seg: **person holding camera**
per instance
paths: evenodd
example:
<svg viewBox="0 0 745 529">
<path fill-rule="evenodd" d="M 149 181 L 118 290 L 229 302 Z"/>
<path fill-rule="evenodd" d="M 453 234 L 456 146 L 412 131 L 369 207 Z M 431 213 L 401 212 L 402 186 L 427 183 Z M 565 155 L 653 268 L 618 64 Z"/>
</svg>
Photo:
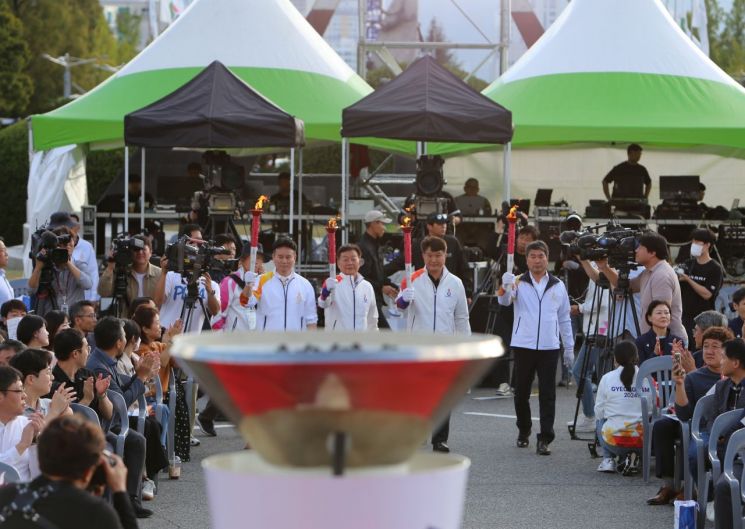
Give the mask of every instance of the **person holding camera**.
<svg viewBox="0 0 745 529">
<path fill-rule="evenodd" d="M 111 297 L 115 295 L 116 263 L 118 252 L 126 252 L 130 254 L 123 257 L 122 262 L 129 261 L 132 263 L 124 266 L 119 265 L 126 278 L 126 291 L 119 308 L 122 314 L 129 314 L 129 306 L 132 300 L 139 297 L 154 297 L 156 285 L 162 273 L 160 267 L 150 264 L 150 259 L 152 255 L 152 246 L 149 239 L 141 235 L 135 235 L 131 240 L 139 241 L 130 245 L 123 249 L 114 250 L 110 253 L 107 266 L 100 279 L 98 293 L 103 297 Z"/>
<path fill-rule="evenodd" d="M 185 303 L 189 294 L 189 285 L 186 277 L 180 273 L 168 270 L 169 264 L 168 257 L 164 255 L 160 262 L 163 273 L 156 284 L 153 298 L 160 311 L 161 323 L 166 329 L 181 319 L 185 322 L 184 333 L 194 332 L 198 333 L 202 331 L 205 324 L 206 316 L 203 307 L 208 313 L 210 318 L 220 313 L 220 299 L 219 286 L 211 277 L 207 270 L 201 270 L 201 277 L 195 279 L 197 283 L 197 299 L 191 317 L 184 311 Z M 192 241 L 203 243 L 201 229 L 196 224 L 188 224 L 183 226 L 180 233 L 181 237 L 186 236 Z"/>
<path fill-rule="evenodd" d="M 138 525 L 126 491 L 127 470 L 119 457 L 105 450 L 105 440 L 101 429 L 82 418 L 75 416 L 66 416 L 51 421 L 39 438 L 38 447 L 39 466 L 42 474 L 30 483 L 16 483 L 0 488 L 0 505 L 6 506 L 0 513 L 0 526 L 12 528 L 57 528 L 136 529 Z M 111 491 L 111 504 L 92 491 L 104 485 Z"/>
<path fill-rule="evenodd" d="M 723 281 L 723 270 L 719 263 L 711 258 L 710 251 L 715 240 L 711 231 L 705 228 L 693 230 L 690 250 L 691 258 L 675 267 L 680 282 L 682 303 L 682 322 L 687 332 L 688 342 L 693 343 L 694 318 L 699 314 L 715 308 L 715 301 Z"/>
<path fill-rule="evenodd" d="M 523 448 L 528 446 L 532 423 L 529 399 L 533 381 L 537 373 L 539 386 L 540 432 L 537 437 L 537 454 L 550 455 L 549 445 L 555 437 L 554 430 L 556 387 L 555 383 L 558 357 L 563 347 L 564 366 L 571 367 L 574 360 L 574 337 L 571 326 L 569 298 L 564 283 L 548 272 L 548 247 L 545 242 L 539 240 L 526 245 L 527 272 L 517 277 L 509 271 L 502 275 L 502 285 L 498 298 L 502 306 L 514 305 L 514 321 L 511 344 L 514 355 L 515 385 L 514 401 L 517 418 L 518 435 L 517 446 Z"/>
<path fill-rule="evenodd" d="M 42 248 L 36 258 L 34 269 L 28 281 L 29 292 L 36 295 L 36 314 L 43 317 L 49 310 L 60 309 L 67 312 L 71 305 L 85 298 L 86 290 L 91 288 L 93 284 L 87 268 L 87 263 L 83 261 L 74 261 L 73 254 L 75 245 L 70 230 L 62 225 L 51 232 L 57 237 L 57 245 L 55 249 Z M 52 271 L 50 275 L 43 273 L 48 270 Z"/>
<path fill-rule="evenodd" d="M 649 306 L 653 300 L 659 300 L 666 301 L 671 309 L 671 319 L 670 330 L 674 336 L 683 337 L 687 342 L 687 334 L 682 323 L 682 304 L 680 283 L 676 273 L 667 261 L 668 255 L 667 240 L 662 236 L 653 232 L 647 232 L 640 237 L 635 252 L 635 261 L 645 269 L 636 277 L 629 280 L 631 292 L 640 292 L 640 299 L 641 313 L 646 314 Z M 614 288 L 618 286 L 619 276 L 618 271 L 609 266 L 606 259 L 596 261 L 599 271 L 604 273 Z M 639 321 L 641 334 L 651 331 L 651 324 L 644 319 Z"/>
<path fill-rule="evenodd" d="M 256 313 L 255 308 L 249 307 L 249 301 L 253 294 L 252 289 L 257 276 L 264 273 L 264 257 L 262 244 L 258 244 L 256 259 L 256 271 L 250 275 L 250 265 L 251 247 L 248 243 L 243 246 L 237 271 L 225 276 L 220 283 L 220 316 L 213 325 L 213 330 L 223 330 L 227 331 L 240 330 L 254 330 L 256 326 Z"/>
<path fill-rule="evenodd" d="M 94 249 L 91 243 L 80 236 L 80 225 L 78 216 L 64 211 L 54 212 L 50 217 L 48 229 L 55 229 L 59 227 L 65 227 L 69 229 L 73 238 L 74 248 L 72 255 L 74 260 L 80 262 L 85 262 L 87 265 L 87 272 L 91 278 L 92 284 L 91 288 L 87 290 L 85 299 L 92 301 L 98 301 L 97 290 L 99 279 L 99 271 Z"/>
</svg>

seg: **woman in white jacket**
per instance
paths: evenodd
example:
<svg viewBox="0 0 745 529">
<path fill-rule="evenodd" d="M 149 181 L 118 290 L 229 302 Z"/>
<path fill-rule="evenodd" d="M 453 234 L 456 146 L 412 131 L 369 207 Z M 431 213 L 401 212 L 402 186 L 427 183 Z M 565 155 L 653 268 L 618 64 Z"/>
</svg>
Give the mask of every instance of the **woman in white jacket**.
<svg viewBox="0 0 745 529">
<path fill-rule="evenodd" d="M 642 447 L 642 423 L 641 404 L 635 385 L 638 369 L 636 365 L 638 354 L 635 343 L 628 341 L 622 341 L 616 344 L 613 352 L 617 368 L 603 376 L 598 386 L 595 407 L 595 416 L 597 420 L 597 435 L 603 451 L 603 459 L 597 470 L 601 472 L 615 472 L 617 467 L 613 457 L 619 457 L 621 461 L 617 468 L 626 476 L 635 469 L 638 460 L 637 453 Z M 645 382 L 642 388 L 643 393 L 651 396 L 649 385 Z"/>
</svg>

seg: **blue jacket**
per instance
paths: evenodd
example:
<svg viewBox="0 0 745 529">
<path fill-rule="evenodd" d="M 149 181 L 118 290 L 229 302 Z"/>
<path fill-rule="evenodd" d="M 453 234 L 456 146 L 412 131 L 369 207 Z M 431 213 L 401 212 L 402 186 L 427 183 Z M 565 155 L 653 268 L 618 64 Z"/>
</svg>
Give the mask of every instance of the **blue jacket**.
<svg viewBox="0 0 745 529">
<path fill-rule="evenodd" d="M 656 335 L 653 329 L 639 336 L 636 340 L 636 345 L 638 350 L 639 364 L 640 365 L 647 359 L 655 357 Z M 668 329 L 666 337 L 660 339 L 662 355 L 672 355 L 672 344 L 673 340 L 679 340 L 685 342 L 685 339 L 672 335 Z"/>
<path fill-rule="evenodd" d="M 126 375 L 119 374 L 116 369 L 117 361 L 109 356 L 98 348 L 94 348 L 91 352 L 86 363 L 86 368 L 94 372 L 95 375 L 102 374 L 104 377 L 111 376 L 110 389 L 122 395 L 128 408 L 135 402 L 136 402 L 140 395 L 144 394 L 146 388 L 143 382 L 136 376 L 130 377 Z"/>
</svg>

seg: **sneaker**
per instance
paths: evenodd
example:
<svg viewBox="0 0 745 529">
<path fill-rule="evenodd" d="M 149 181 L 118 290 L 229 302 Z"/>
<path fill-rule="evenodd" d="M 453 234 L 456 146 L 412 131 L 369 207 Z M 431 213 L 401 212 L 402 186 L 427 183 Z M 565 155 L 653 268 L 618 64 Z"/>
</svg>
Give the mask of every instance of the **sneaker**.
<svg viewBox="0 0 745 529">
<path fill-rule="evenodd" d="M 575 432 L 584 432 L 588 433 L 596 431 L 596 421 L 595 417 L 588 417 L 583 414 L 577 417 Z M 575 421 L 568 421 L 566 426 L 571 426 Z"/>
<path fill-rule="evenodd" d="M 706 510 L 706 518 L 708 521 L 713 523 L 715 520 L 715 516 L 714 503 L 715 502 L 711 501 L 707 503 Z"/>
<path fill-rule="evenodd" d="M 195 437 L 191 435 L 190 440 L 190 445 L 195 447 L 201 445 L 201 441 Z"/>
<path fill-rule="evenodd" d="M 146 478 L 142 484 L 142 499 L 146 501 L 150 501 L 154 499 L 156 488 L 154 481 Z"/>
<path fill-rule="evenodd" d="M 512 389 L 509 385 L 508 383 L 501 383 L 496 391 L 496 395 L 499 396 L 514 396 L 513 390 Z"/>
<path fill-rule="evenodd" d="M 604 458 L 601 462 L 597 468 L 597 472 L 612 473 L 616 473 L 616 468 L 615 461 L 611 458 Z"/>
</svg>

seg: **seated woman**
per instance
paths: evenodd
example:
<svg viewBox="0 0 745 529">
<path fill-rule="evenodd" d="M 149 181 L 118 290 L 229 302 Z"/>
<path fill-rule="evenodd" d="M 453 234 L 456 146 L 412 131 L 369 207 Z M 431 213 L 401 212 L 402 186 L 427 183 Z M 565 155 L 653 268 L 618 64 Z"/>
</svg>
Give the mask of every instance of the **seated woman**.
<svg viewBox="0 0 745 529">
<path fill-rule="evenodd" d="M 669 303 L 663 300 L 653 300 L 649 305 L 645 314 L 645 318 L 651 329 L 647 332 L 639 336 L 636 340 L 636 345 L 639 356 L 639 366 L 646 360 L 653 357 L 672 354 L 673 346 L 676 342 L 685 343 L 684 338 L 672 335 L 669 328 L 671 323 L 671 308 Z"/>
<path fill-rule="evenodd" d="M 604 375 L 598 385 L 595 407 L 595 416 L 597 420 L 597 435 L 603 451 L 603 459 L 596 471 L 601 472 L 614 472 L 619 471 L 625 475 L 632 473 L 637 467 L 637 452 L 643 447 L 641 405 L 635 386 L 637 371 L 637 349 L 632 341 L 620 341 L 614 348 L 613 354 L 617 368 Z M 650 386 L 645 382 L 643 392 L 651 395 Z M 617 467 L 614 457 L 618 457 L 621 460 Z"/>
<path fill-rule="evenodd" d="M 61 310 L 51 310 L 45 315 L 46 325 L 49 332 L 49 345 L 45 348 L 50 351 L 53 351 L 54 338 L 59 331 L 70 327 L 69 322 L 68 314 Z"/>
<path fill-rule="evenodd" d="M 49 346 L 49 333 L 46 326 L 46 321 L 41 316 L 29 314 L 24 316 L 18 324 L 16 332 L 17 339 L 29 348 L 45 348 Z"/>
<path fill-rule="evenodd" d="M 48 421 L 63 414 L 72 414 L 69 404 L 74 401 L 76 391 L 72 388 L 61 387 L 49 398 L 43 398 L 51 392 L 53 379 L 51 367 L 52 353 L 43 349 L 28 348 L 15 355 L 9 364 L 21 373 L 23 387 L 26 397 L 26 408 L 24 414 L 29 417 L 36 412 L 41 413 Z"/>
</svg>

